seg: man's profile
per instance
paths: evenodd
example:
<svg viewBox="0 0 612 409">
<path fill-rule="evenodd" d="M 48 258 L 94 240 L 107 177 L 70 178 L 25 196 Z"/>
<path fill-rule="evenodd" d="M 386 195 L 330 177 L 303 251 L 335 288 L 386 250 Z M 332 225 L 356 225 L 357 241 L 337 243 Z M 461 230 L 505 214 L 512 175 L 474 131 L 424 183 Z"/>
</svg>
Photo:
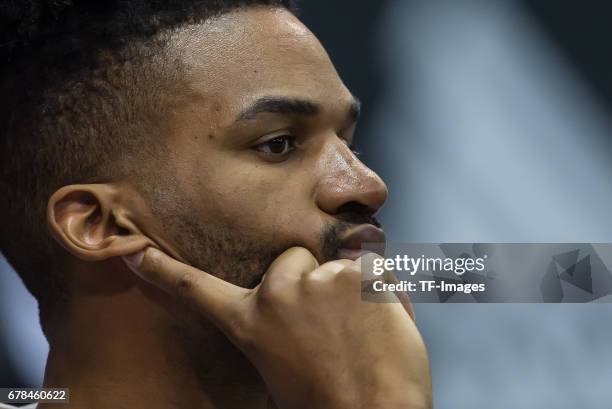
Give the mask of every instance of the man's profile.
<svg viewBox="0 0 612 409">
<path fill-rule="evenodd" d="M 388 197 L 383 181 L 357 158 L 351 148 L 360 103 L 343 84 L 318 39 L 294 16 L 292 4 L 285 0 L 127 1 L 117 2 L 56 1 L 3 5 L 2 94 L 6 106 L 0 114 L 2 179 L 0 248 L 39 303 L 42 326 L 50 346 L 44 381 L 46 387 L 69 387 L 72 408 L 278 408 L 430 407 L 431 389 L 426 352 L 407 304 L 361 302 L 359 262 L 362 243 L 385 241 L 374 215 Z"/>
</svg>

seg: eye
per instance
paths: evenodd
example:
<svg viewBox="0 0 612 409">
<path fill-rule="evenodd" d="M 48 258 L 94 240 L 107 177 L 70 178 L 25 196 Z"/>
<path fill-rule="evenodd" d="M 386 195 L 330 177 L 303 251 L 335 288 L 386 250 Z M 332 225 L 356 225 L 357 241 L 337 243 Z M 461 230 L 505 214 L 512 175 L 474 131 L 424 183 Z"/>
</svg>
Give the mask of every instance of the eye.
<svg viewBox="0 0 612 409">
<path fill-rule="evenodd" d="M 280 156 L 284 155 L 295 149 L 295 138 L 290 135 L 280 135 L 282 136 L 277 136 L 269 140 L 255 146 L 254 149 L 265 154 Z"/>
</svg>

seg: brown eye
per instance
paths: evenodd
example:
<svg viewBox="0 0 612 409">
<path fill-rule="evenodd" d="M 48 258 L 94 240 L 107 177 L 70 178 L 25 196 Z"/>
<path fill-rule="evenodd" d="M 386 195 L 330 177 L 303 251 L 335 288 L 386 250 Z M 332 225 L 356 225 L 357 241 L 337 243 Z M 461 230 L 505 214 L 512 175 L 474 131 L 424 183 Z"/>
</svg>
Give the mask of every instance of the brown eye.
<svg viewBox="0 0 612 409">
<path fill-rule="evenodd" d="M 256 146 L 255 149 L 263 153 L 274 155 L 283 155 L 291 151 L 295 148 L 294 141 L 292 137 L 287 135 L 282 135 L 284 136 L 279 136 L 262 143 Z"/>
</svg>

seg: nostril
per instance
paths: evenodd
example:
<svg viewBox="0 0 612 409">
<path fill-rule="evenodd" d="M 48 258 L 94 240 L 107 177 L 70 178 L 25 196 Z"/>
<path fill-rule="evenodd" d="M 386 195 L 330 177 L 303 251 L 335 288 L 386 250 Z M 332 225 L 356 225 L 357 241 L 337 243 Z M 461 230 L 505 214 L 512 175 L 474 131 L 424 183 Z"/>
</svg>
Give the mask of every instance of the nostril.
<svg viewBox="0 0 612 409">
<path fill-rule="evenodd" d="M 337 213 L 364 213 L 364 209 L 368 207 L 356 201 L 351 201 L 342 205 L 337 209 Z"/>
<path fill-rule="evenodd" d="M 342 205 L 336 209 L 336 215 L 355 215 L 359 220 L 354 220 L 357 221 L 370 222 L 371 216 L 376 213 L 377 209 L 363 204 L 356 201 L 351 201 Z"/>
</svg>

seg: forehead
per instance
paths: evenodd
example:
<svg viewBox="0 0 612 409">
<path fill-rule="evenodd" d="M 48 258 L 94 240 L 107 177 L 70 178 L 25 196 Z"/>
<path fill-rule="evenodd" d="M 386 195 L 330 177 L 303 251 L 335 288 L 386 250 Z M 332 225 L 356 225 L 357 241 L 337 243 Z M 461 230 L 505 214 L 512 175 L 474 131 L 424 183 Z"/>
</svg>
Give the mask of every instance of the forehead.
<svg viewBox="0 0 612 409">
<path fill-rule="evenodd" d="M 190 91 L 223 108 L 228 118 L 253 101 L 263 96 L 280 95 L 314 100 L 322 104 L 345 104 L 353 98 L 340 79 L 326 52 L 316 37 L 289 11 L 277 8 L 259 7 L 238 10 L 210 19 L 203 24 L 184 27 L 172 34 L 168 47 L 173 58 L 179 58 L 185 68 L 186 78 Z"/>
</svg>

